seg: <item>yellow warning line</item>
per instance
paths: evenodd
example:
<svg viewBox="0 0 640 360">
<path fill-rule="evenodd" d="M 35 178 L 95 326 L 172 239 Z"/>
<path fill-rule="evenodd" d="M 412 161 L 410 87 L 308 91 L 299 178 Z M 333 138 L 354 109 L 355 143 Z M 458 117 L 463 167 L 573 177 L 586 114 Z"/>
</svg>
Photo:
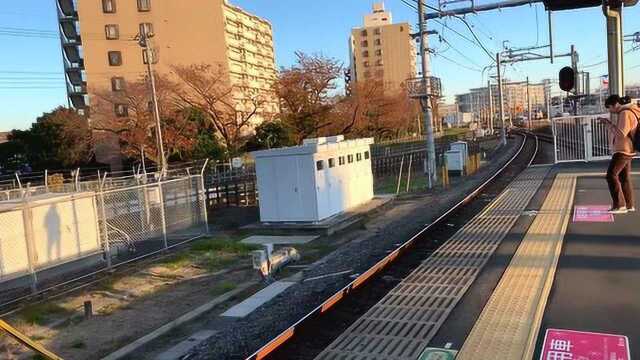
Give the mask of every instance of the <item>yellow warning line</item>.
<svg viewBox="0 0 640 360">
<path fill-rule="evenodd" d="M 552 286 L 558 261 L 562 247 L 564 235 L 570 219 L 577 178 L 574 174 L 562 174 L 557 176 L 541 210 L 533 222 L 488 302 L 458 355 L 456 360 L 531 360 L 535 349 L 536 341 L 549 294 Z"/>
<path fill-rule="evenodd" d="M 62 358 L 51 352 L 46 349 L 39 344 L 35 342 L 4 321 L 0 319 L 0 329 L 5 331 L 14 338 L 21 343 L 32 350 L 43 356 L 49 360 L 63 360 Z"/>
</svg>

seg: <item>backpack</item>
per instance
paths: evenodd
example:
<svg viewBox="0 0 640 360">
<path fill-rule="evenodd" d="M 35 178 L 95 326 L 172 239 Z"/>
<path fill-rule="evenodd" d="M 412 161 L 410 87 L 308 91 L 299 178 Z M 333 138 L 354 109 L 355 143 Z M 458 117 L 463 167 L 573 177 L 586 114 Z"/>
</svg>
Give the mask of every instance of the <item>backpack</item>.
<svg viewBox="0 0 640 360">
<path fill-rule="evenodd" d="M 631 138 L 634 150 L 640 152 L 640 117 L 632 110 L 625 110 L 627 111 L 631 111 L 635 117 L 637 121 L 635 130 L 636 129 L 635 133 L 633 137 L 630 136 Z"/>
</svg>

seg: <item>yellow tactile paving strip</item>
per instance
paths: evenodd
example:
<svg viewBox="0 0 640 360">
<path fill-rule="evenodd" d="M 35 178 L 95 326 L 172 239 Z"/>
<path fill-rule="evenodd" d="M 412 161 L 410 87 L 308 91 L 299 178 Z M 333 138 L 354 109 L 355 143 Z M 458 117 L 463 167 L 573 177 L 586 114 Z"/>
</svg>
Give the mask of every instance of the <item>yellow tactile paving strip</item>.
<svg viewBox="0 0 640 360">
<path fill-rule="evenodd" d="M 492 295 L 455 360 L 531 360 L 547 300 L 553 281 L 558 260 L 560 256 L 564 236 L 570 219 L 576 184 L 576 175 L 568 174 L 560 174 L 556 178 L 541 210 L 533 222 Z"/>
<path fill-rule="evenodd" d="M 463 227 L 373 307 L 353 324 L 315 359 L 322 360 L 375 360 L 387 360 L 391 359 L 416 360 L 436 333 L 451 311 L 459 301 L 522 213 L 548 173 L 548 168 L 530 168 L 524 172 L 499 196 L 486 208 Z"/>
</svg>

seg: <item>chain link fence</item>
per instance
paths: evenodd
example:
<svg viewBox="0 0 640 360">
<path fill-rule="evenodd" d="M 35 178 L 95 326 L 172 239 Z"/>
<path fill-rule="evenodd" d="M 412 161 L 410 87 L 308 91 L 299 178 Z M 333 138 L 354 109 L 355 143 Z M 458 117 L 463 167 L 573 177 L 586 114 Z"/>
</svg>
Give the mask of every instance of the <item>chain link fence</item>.
<svg viewBox="0 0 640 360">
<path fill-rule="evenodd" d="M 57 192 L 29 193 L 21 199 L 0 201 L 0 308 L 26 297 L 91 276 L 101 271 L 148 256 L 207 234 L 208 230 L 203 177 L 199 174 L 183 177 L 112 189 L 104 181 L 96 183 L 97 191 L 91 191 L 91 186 L 86 184 L 67 193 Z"/>
</svg>

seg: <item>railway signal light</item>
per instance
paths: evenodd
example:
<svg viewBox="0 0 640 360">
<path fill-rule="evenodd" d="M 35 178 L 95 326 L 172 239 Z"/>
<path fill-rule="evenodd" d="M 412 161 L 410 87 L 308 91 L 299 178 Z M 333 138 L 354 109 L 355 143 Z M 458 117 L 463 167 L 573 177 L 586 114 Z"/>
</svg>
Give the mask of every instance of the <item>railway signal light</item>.
<svg viewBox="0 0 640 360">
<path fill-rule="evenodd" d="M 568 92 L 573 90 L 575 86 L 576 75 L 574 69 L 570 67 L 565 67 L 560 70 L 559 77 L 559 85 L 562 90 Z"/>
<path fill-rule="evenodd" d="M 551 11 L 566 10 L 583 8 L 590 7 L 602 6 L 603 2 L 602 0 L 543 0 L 546 9 Z M 605 3 L 611 7 L 616 8 L 621 7 L 624 3 L 624 6 L 632 6 L 637 4 L 638 0 L 607 0 Z"/>
</svg>

